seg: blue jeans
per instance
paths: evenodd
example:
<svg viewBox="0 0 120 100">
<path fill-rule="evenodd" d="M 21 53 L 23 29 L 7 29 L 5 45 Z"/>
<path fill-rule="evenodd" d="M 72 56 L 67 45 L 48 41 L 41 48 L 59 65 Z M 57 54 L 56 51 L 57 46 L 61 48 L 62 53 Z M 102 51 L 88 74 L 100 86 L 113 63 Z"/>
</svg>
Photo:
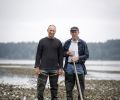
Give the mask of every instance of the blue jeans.
<svg viewBox="0 0 120 100">
<path fill-rule="evenodd" d="M 74 66 L 73 64 L 69 64 L 68 62 L 67 67 L 65 70 L 65 72 L 70 73 L 68 74 L 72 74 L 75 73 Z M 84 74 L 84 72 L 83 68 L 81 64 L 76 64 L 77 73 L 80 74 Z"/>
<path fill-rule="evenodd" d="M 75 70 L 74 69 L 74 65 L 73 64 L 69 64 L 68 62 L 67 67 L 65 71 L 65 84 L 66 90 L 67 100 L 73 100 L 73 89 L 75 85 L 76 81 Z M 76 64 L 76 68 L 79 80 L 79 84 L 80 82 L 79 86 L 80 85 L 83 98 L 84 98 L 85 83 L 85 77 L 83 68 L 81 64 Z M 80 100 L 80 95 L 78 95 L 78 100 Z M 78 87 L 77 88 L 78 90 Z"/>
</svg>

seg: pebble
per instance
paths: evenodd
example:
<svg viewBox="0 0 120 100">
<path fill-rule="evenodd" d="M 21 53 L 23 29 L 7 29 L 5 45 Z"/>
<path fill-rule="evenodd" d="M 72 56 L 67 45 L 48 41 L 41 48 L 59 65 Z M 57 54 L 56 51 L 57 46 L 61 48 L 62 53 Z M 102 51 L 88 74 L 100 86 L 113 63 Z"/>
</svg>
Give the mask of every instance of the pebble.
<svg viewBox="0 0 120 100">
<path fill-rule="evenodd" d="M 120 81 L 110 80 L 86 80 L 86 85 L 85 96 L 85 100 L 120 100 Z M 37 100 L 36 97 L 36 87 L 35 89 L 33 88 L 29 89 L 31 88 L 20 88 L 19 86 L 15 86 L 11 85 L 0 84 L 0 100 Z M 58 100 L 66 100 L 66 92 L 64 86 L 59 85 L 61 86 L 59 86 L 58 95 Z M 44 97 L 47 98 L 44 100 L 50 100 L 50 88 L 46 88 L 44 93 Z M 76 100 L 78 94 L 76 89 L 74 89 L 73 94 L 74 100 Z"/>
</svg>

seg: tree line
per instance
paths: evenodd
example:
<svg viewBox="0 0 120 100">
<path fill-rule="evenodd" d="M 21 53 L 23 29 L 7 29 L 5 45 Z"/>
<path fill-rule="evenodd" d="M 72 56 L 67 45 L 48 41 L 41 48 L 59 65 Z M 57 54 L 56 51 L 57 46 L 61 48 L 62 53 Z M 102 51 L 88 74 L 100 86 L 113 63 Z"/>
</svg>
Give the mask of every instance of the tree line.
<svg viewBox="0 0 120 100">
<path fill-rule="evenodd" d="M 0 43 L 0 59 L 35 59 L 36 52 L 38 43 L 34 42 L 26 42 L 14 43 L 10 42 L 12 43 Z M 89 59 L 92 60 L 120 60 L 120 41 L 119 39 L 117 40 L 109 40 L 103 43 L 104 42 L 94 43 L 87 43 L 90 55 Z"/>
</svg>

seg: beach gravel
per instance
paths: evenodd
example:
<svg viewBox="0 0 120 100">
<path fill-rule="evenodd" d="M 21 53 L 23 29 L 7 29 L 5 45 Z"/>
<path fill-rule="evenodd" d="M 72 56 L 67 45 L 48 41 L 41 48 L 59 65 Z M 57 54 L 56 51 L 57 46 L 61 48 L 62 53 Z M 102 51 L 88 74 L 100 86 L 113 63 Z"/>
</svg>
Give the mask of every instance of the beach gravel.
<svg viewBox="0 0 120 100">
<path fill-rule="evenodd" d="M 86 85 L 85 96 L 85 100 L 120 100 L 120 81 L 114 80 L 86 80 Z M 15 85 L 1 84 L 0 85 L 0 100 L 37 100 L 36 97 L 36 88 L 23 88 L 19 86 Z M 66 100 L 66 96 L 65 87 L 60 85 L 59 84 L 58 99 L 59 100 Z M 45 99 L 46 100 L 50 100 L 50 92 L 49 88 L 46 88 L 45 91 L 44 95 Z M 74 98 L 74 100 L 77 100 L 77 92 L 76 87 L 73 92 Z"/>
</svg>

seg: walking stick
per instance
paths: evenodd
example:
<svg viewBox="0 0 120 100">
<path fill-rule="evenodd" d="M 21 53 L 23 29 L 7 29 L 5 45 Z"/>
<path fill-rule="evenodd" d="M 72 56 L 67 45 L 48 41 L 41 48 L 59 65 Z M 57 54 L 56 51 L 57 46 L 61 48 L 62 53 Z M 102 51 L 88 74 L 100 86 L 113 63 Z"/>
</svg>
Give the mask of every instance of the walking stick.
<svg viewBox="0 0 120 100">
<path fill-rule="evenodd" d="M 81 100 L 83 100 L 83 98 L 80 85 L 77 72 L 75 62 L 73 62 L 74 64 L 74 66 L 76 78 L 78 89 L 78 90 Z"/>
</svg>

